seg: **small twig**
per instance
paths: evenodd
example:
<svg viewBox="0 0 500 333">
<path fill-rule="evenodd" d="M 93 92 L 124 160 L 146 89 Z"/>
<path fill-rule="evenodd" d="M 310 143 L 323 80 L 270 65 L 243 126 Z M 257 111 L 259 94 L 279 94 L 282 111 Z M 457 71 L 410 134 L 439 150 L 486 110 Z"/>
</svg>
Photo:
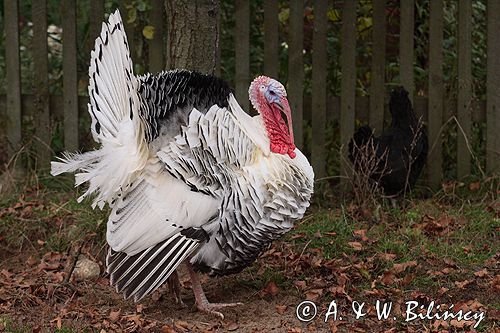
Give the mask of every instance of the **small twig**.
<svg viewBox="0 0 500 333">
<path fill-rule="evenodd" d="M 73 254 L 72 259 L 70 265 L 69 265 L 66 273 L 67 273 L 62 283 L 62 285 L 68 285 L 71 277 L 76 266 L 77 261 L 81 252 L 83 246 L 83 242 L 81 242 L 78 247 L 76 252 Z"/>
</svg>

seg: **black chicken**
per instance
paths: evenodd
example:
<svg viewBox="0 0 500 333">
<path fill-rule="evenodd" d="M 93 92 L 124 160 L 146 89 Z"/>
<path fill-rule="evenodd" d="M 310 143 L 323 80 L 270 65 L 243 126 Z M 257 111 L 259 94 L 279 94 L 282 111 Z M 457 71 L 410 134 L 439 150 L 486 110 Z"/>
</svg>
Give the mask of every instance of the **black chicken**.
<svg viewBox="0 0 500 333">
<path fill-rule="evenodd" d="M 393 196 L 401 194 L 411 189 L 415 184 L 422 170 L 427 158 L 428 148 L 428 139 L 426 131 L 415 114 L 408 96 L 408 92 L 402 86 L 392 90 L 389 107 L 392 118 L 391 127 L 379 137 L 373 136 L 373 130 L 367 125 L 359 128 L 349 143 L 349 157 L 356 171 L 363 167 L 362 163 L 366 163 L 372 156 L 362 156 L 362 154 L 377 154 L 376 163 L 370 171 L 370 178 L 378 183 L 383 189 L 386 195 Z"/>
</svg>

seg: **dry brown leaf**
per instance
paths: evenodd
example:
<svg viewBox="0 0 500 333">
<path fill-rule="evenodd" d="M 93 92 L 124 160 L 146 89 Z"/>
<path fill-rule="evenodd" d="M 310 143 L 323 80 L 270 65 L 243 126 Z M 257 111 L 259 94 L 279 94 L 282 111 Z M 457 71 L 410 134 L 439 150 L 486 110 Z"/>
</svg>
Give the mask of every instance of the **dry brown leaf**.
<svg viewBox="0 0 500 333">
<path fill-rule="evenodd" d="M 469 189 L 471 192 L 475 192 L 479 190 L 481 186 L 481 183 L 479 182 L 474 182 L 469 184 Z"/>
<path fill-rule="evenodd" d="M 349 246 L 351 246 L 354 250 L 358 251 L 362 250 L 363 247 L 361 243 L 359 242 L 348 242 Z"/>
<path fill-rule="evenodd" d="M 228 325 L 227 328 L 228 331 L 234 331 L 238 329 L 239 327 L 240 326 L 236 323 L 232 323 Z"/>
<path fill-rule="evenodd" d="M 307 299 L 312 301 L 314 302 L 318 300 L 321 297 L 323 293 L 323 289 L 317 288 L 319 289 L 312 289 L 306 292 L 305 294 Z"/>
<path fill-rule="evenodd" d="M 488 272 L 486 268 L 483 269 L 478 271 L 473 274 L 477 277 L 484 277 L 489 274 L 488 273 Z"/>
<path fill-rule="evenodd" d="M 396 254 L 390 253 L 380 253 L 376 256 L 379 258 L 385 261 L 392 261 L 396 258 Z"/>
<path fill-rule="evenodd" d="M 113 322 L 115 322 L 119 319 L 121 312 L 120 308 L 119 310 L 115 311 L 111 311 L 109 315 L 109 319 Z"/>
<path fill-rule="evenodd" d="M 385 271 L 382 276 L 380 280 L 383 284 L 388 285 L 390 285 L 394 283 L 395 278 L 395 274 L 391 271 Z"/>
<path fill-rule="evenodd" d="M 278 287 L 274 281 L 270 281 L 267 285 L 265 289 L 263 290 L 263 294 L 265 295 L 269 295 L 274 296 L 279 293 L 279 289 Z"/>
<path fill-rule="evenodd" d="M 302 333 L 302 328 L 298 327 L 293 327 L 295 328 L 288 328 L 288 331 L 286 332 L 291 333 Z"/>
<path fill-rule="evenodd" d="M 172 327 L 168 325 L 165 325 L 161 327 L 161 331 L 164 333 L 177 333 Z"/>
<path fill-rule="evenodd" d="M 417 262 L 415 261 L 409 261 L 407 262 L 395 264 L 394 265 L 392 269 L 392 271 L 396 274 L 398 274 L 404 271 L 408 268 L 417 266 Z"/>
<path fill-rule="evenodd" d="M 294 281 L 293 283 L 298 289 L 303 290 L 307 287 L 306 282 L 301 280 L 297 280 L 299 281 Z"/>
<path fill-rule="evenodd" d="M 281 315 L 285 313 L 287 309 L 287 305 L 277 305 L 276 308 L 277 313 Z"/>
<path fill-rule="evenodd" d="M 358 230 L 354 230 L 354 235 L 358 236 L 360 237 L 362 241 L 368 241 L 369 239 L 366 235 L 367 230 L 365 229 L 360 229 Z"/>
<path fill-rule="evenodd" d="M 462 289 L 469 284 L 473 282 L 470 280 L 465 280 L 463 281 L 456 281 L 455 284 L 459 289 Z"/>
</svg>

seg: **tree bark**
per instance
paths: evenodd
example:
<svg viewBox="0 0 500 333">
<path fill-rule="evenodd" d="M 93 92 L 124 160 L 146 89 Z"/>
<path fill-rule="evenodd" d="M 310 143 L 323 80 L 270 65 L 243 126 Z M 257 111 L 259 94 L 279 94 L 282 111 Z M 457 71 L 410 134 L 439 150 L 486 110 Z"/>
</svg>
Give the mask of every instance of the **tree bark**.
<svg viewBox="0 0 500 333">
<path fill-rule="evenodd" d="M 166 62 L 168 69 L 181 68 L 199 71 L 203 73 L 214 74 L 218 73 L 219 59 L 219 13 L 220 5 L 219 0 L 165 0 L 165 4 L 168 29 L 167 33 Z"/>
</svg>

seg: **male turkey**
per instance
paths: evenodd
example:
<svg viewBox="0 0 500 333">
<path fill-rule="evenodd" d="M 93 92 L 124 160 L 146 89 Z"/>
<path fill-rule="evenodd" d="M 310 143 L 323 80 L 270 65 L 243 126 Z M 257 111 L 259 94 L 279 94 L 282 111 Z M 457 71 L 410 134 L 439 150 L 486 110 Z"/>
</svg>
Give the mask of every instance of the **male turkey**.
<svg viewBox="0 0 500 333">
<path fill-rule="evenodd" d="M 88 189 L 78 200 L 94 193 L 93 207 L 108 204 L 112 209 L 107 225 L 107 241 L 110 247 L 106 262 L 111 284 L 127 298 L 132 297 L 138 301 L 162 285 L 183 261 L 187 264 L 198 309 L 222 317 L 219 308 L 238 304 L 210 304 L 205 297 L 196 272 L 200 271 L 215 275 L 224 275 L 238 272 L 250 264 L 278 238 L 292 228 L 294 220 L 300 219 L 306 211 L 313 191 L 313 171 L 307 159 L 294 145 L 291 114 L 284 87 L 275 80 L 262 76 L 255 79 L 249 87 L 249 97 L 260 116 L 251 117 L 241 109 L 227 83 L 216 77 L 185 70 L 166 71 L 157 75 L 134 76 L 126 36 L 120 15 L 117 10 L 103 26 L 91 56 L 88 110 L 92 119 L 91 131 L 94 138 L 101 145 L 100 149 L 80 154 L 67 153 L 57 162 L 52 162 L 52 175 L 78 171 L 75 176 L 75 185 L 88 184 Z"/>
</svg>

